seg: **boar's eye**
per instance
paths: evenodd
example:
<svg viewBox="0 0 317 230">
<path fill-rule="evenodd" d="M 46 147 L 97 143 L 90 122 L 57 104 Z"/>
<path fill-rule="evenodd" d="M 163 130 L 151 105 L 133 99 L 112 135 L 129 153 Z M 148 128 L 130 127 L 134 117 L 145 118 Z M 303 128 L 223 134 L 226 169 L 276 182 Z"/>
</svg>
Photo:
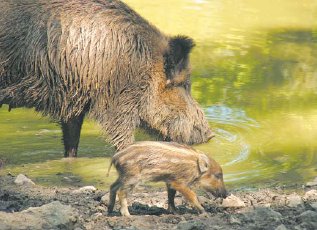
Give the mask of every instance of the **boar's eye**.
<svg viewBox="0 0 317 230">
<path fill-rule="evenodd" d="M 221 173 L 216 173 L 218 174 L 214 174 L 215 178 L 219 180 L 223 178 L 223 174 Z"/>
<path fill-rule="evenodd" d="M 184 87 L 187 92 L 190 93 L 191 87 L 191 83 L 190 79 L 187 79 L 184 83 Z"/>
</svg>

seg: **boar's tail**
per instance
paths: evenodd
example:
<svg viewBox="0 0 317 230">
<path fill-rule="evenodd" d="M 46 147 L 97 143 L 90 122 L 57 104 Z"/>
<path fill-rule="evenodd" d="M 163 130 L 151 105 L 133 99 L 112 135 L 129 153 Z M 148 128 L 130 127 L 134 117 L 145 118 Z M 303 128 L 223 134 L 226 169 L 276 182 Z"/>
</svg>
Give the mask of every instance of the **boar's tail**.
<svg viewBox="0 0 317 230">
<path fill-rule="evenodd" d="M 111 162 L 108 169 L 106 176 L 109 177 L 110 170 L 112 166 L 113 162 L 111 160 Z"/>
</svg>

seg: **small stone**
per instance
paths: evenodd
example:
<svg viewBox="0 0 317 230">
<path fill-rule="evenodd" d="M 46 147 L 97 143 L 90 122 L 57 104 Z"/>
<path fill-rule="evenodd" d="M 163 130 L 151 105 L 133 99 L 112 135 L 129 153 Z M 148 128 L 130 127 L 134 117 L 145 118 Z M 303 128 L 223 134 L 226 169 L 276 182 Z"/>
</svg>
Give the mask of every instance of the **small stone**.
<svg viewBox="0 0 317 230">
<path fill-rule="evenodd" d="M 287 197 L 287 206 L 292 207 L 296 207 L 300 205 L 303 205 L 303 201 L 301 197 L 295 193 L 291 194 L 291 195 Z"/>
<path fill-rule="evenodd" d="M 231 195 L 227 197 L 227 198 L 223 200 L 222 205 L 224 207 L 234 207 L 236 208 L 240 207 L 244 207 L 246 206 L 244 202 L 239 198 L 235 196 L 232 193 Z"/>
<path fill-rule="evenodd" d="M 99 207 L 96 207 L 96 210 L 100 212 L 105 212 L 107 210 L 103 207 L 101 206 L 97 206 Z"/>
<path fill-rule="evenodd" d="M 101 197 L 101 203 L 107 204 L 109 200 L 109 194 L 105 194 L 105 195 Z"/>
<path fill-rule="evenodd" d="M 283 224 L 279 225 L 279 226 L 274 229 L 276 230 L 287 230 L 286 226 Z"/>
<path fill-rule="evenodd" d="M 84 186 L 86 187 L 82 187 L 78 189 L 73 191 L 72 193 L 76 194 L 83 193 L 88 194 L 92 193 L 96 191 L 96 188 L 93 186 Z"/>
<path fill-rule="evenodd" d="M 241 223 L 241 222 L 238 218 L 231 216 L 229 220 L 230 224 L 236 224 L 240 225 Z"/>
<path fill-rule="evenodd" d="M 28 178 L 24 175 L 23 174 L 19 174 L 16 178 L 14 182 L 15 184 L 20 185 L 35 185 L 35 184 L 32 180 Z"/>
<path fill-rule="evenodd" d="M 91 218 L 94 220 L 96 220 L 100 217 L 104 215 L 103 214 L 99 212 L 98 212 L 94 214 L 93 214 Z"/>
<path fill-rule="evenodd" d="M 317 200 L 317 190 L 309 190 L 311 191 L 307 191 L 303 197 L 304 200 Z"/>
</svg>

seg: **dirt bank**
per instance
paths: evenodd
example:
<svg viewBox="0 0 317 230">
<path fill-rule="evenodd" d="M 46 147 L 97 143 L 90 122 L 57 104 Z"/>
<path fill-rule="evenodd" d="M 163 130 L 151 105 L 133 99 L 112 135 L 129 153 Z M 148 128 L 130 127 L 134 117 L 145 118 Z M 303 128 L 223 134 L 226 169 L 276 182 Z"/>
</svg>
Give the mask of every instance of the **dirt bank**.
<svg viewBox="0 0 317 230">
<path fill-rule="evenodd" d="M 75 188 L 58 188 L 27 184 L 19 185 L 15 183 L 16 175 L 0 176 L 0 229 L 124 229 L 233 229 L 276 229 L 280 230 L 291 229 L 317 229 L 317 189 L 316 185 L 308 187 L 298 185 L 291 188 L 280 187 L 256 189 L 251 191 L 229 191 L 242 200 L 245 207 L 234 208 L 223 207 L 222 199 L 209 199 L 202 193 L 199 197 L 208 214 L 196 214 L 186 203 L 180 195 L 175 198 L 179 209 L 179 214 L 175 215 L 168 213 L 165 209 L 167 205 L 166 196 L 164 189 L 141 186 L 129 198 L 130 204 L 131 218 L 121 217 L 118 212 L 113 216 L 108 216 L 106 203 L 108 195 L 108 191 L 95 190 L 91 188 L 79 190 Z"/>
</svg>

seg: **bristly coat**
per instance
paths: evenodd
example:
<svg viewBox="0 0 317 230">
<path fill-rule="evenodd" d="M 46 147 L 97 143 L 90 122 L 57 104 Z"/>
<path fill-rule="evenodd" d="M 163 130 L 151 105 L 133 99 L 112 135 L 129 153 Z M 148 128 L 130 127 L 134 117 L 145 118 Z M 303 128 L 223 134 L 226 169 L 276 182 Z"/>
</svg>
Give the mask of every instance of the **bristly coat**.
<svg viewBox="0 0 317 230">
<path fill-rule="evenodd" d="M 212 134 L 202 111 L 190 95 L 190 77 L 189 54 L 194 44 L 190 38 L 182 36 L 170 37 L 165 35 L 121 1 L 111 0 L 2 0 L 0 4 L 1 11 L 0 20 L 0 104 L 9 104 L 10 108 L 19 107 L 32 107 L 56 120 L 61 122 L 66 153 L 73 151 L 77 153 L 81 125 L 85 114 L 89 113 L 91 117 L 100 123 L 107 137 L 119 149 L 133 142 L 133 131 L 142 123 L 162 134 L 163 138 L 190 144 L 204 142 L 211 138 Z"/>
</svg>

